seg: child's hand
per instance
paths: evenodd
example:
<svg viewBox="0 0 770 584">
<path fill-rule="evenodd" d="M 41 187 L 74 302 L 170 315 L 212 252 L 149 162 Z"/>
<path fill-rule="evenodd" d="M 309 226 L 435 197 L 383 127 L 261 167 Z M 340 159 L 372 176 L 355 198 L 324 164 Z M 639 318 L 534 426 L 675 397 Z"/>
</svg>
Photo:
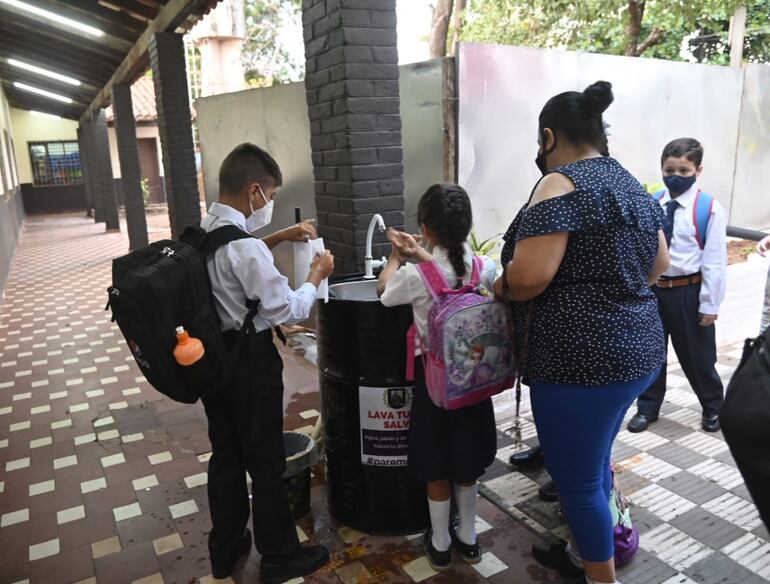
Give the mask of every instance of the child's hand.
<svg viewBox="0 0 770 584">
<path fill-rule="evenodd" d="M 419 244 L 414 237 L 404 232 L 389 228 L 387 232 L 387 236 L 393 247 L 393 253 L 404 259 L 413 257 L 419 248 Z"/>
<path fill-rule="evenodd" d="M 718 318 L 718 315 L 712 315 L 701 313 L 699 313 L 699 319 L 698 323 L 700 326 L 707 327 L 713 325 Z"/>
<path fill-rule="evenodd" d="M 285 237 L 287 241 L 300 242 L 306 242 L 309 240 L 317 239 L 317 234 L 315 226 L 315 219 L 307 219 L 285 230 Z"/>
</svg>

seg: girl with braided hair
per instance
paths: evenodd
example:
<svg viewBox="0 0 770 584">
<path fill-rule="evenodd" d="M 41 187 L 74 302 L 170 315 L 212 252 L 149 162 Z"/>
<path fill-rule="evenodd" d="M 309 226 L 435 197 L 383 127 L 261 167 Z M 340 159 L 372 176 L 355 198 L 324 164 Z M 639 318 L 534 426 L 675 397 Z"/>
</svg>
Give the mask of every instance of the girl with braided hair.
<svg viewBox="0 0 770 584">
<path fill-rule="evenodd" d="M 451 562 L 453 544 L 464 562 L 477 564 L 482 558 L 475 531 L 477 480 L 494 460 L 496 452 L 496 427 L 491 399 L 456 410 L 446 410 L 435 405 L 428 394 L 419 346 L 415 352 L 414 394 L 409 439 L 409 468 L 416 479 L 426 482 L 431 525 L 426 531 L 423 544 L 426 555 L 432 567 L 439 571 L 449 569 Z M 471 279 L 473 255 L 466 241 L 472 226 L 472 213 L 469 197 L 462 187 L 450 184 L 433 184 L 422 196 L 418 205 L 418 220 L 422 234 L 416 237 L 390 229 L 388 235 L 393 247 L 390 257 L 379 278 L 378 291 L 385 306 L 412 304 L 415 324 L 423 345 L 428 343 L 428 315 L 433 299 L 413 263 L 405 263 L 409 258 L 416 262 L 435 261 L 450 285 L 458 288 Z M 492 289 L 496 273 L 495 263 L 484 257 L 480 283 L 488 290 Z M 457 358 L 473 363 L 473 346 L 458 341 L 456 348 Z M 459 519 L 450 527 L 450 491 L 453 483 Z"/>
</svg>

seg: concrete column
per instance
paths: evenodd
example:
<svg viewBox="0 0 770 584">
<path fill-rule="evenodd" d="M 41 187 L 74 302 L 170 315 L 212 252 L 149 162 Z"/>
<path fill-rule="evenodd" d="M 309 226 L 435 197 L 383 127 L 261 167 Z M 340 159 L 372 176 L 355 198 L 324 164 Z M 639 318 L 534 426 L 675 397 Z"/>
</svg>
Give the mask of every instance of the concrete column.
<svg viewBox="0 0 770 584">
<path fill-rule="evenodd" d="M 382 214 L 388 226 L 402 228 L 404 223 L 403 176 L 395 0 L 303 0 L 303 22 L 306 59 L 306 95 L 310 122 L 316 201 L 320 231 L 334 254 L 338 272 L 347 273 L 363 270 L 366 231 L 373 213 Z M 381 243 L 374 246 L 373 257 L 385 255 L 389 247 Z"/>
<path fill-rule="evenodd" d="M 107 232 L 120 231 L 120 223 L 111 162 L 107 121 L 104 109 L 100 109 L 93 119 L 94 131 L 95 162 L 98 168 L 99 182 L 102 198 L 104 217 Z"/>
<path fill-rule="evenodd" d="M 95 132 L 93 119 L 89 119 L 82 127 L 82 134 L 84 139 L 86 166 L 86 178 L 90 189 L 94 207 L 94 220 L 98 223 L 105 223 L 105 217 L 99 170 L 95 154 L 96 150 L 95 145 Z"/>
<path fill-rule="evenodd" d="M 93 193 L 91 188 L 90 173 L 88 166 L 88 157 L 86 154 L 87 149 L 86 142 L 85 129 L 82 125 L 77 128 L 77 134 L 79 149 L 80 163 L 83 180 L 83 185 L 86 197 L 87 217 L 93 217 L 94 211 L 94 202 Z"/>
<path fill-rule="evenodd" d="M 155 33 L 151 39 L 149 49 L 155 89 L 159 128 L 172 237 L 178 237 L 186 226 L 199 223 L 201 218 L 200 203 L 195 162 L 191 116 L 186 71 L 186 61 L 182 36 L 174 33 Z"/>
<path fill-rule="evenodd" d="M 141 184 L 141 176 L 138 152 L 138 146 L 130 85 L 126 83 L 113 85 L 112 94 L 112 101 L 115 120 L 115 128 L 122 179 L 130 251 L 148 245 L 148 236 L 143 195 Z"/>
</svg>

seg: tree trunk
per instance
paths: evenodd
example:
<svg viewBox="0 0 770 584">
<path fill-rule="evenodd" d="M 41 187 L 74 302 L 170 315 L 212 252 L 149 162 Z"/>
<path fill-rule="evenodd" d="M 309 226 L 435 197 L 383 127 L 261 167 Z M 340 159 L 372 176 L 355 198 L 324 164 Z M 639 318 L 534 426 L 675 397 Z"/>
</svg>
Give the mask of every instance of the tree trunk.
<svg viewBox="0 0 770 584">
<path fill-rule="evenodd" d="M 455 48 L 460 39 L 465 18 L 465 11 L 467 3 L 467 0 L 454 0 L 454 6 L 453 37 L 450 49 L 450 53 L 454 55 Z"/>
<path fill-rule="evenodd" d="M 630 56 L 637 57 L 642 55 L 646 49 L 659 43 L 664 39 L 664 34 L 662 30 L 656 27 L 652 30 L 644 40 L 640 42 L 640 37 L 646 4 L 646 0 L 629 0 L 628 5 L 629 18 L 626 27 L 627 45 L 625 55 Z"/>
<path fill-rule="evenodd" d="M 452 12 L 453 8 L 454 0 L 436 0 L 436 4 L 433 9 L 431 29 L 429 40 L 430 54 L 431 58 L 438 58 L 445 57 L 447 53 L 447 39 Z"/>
<path fill-rule="evenodd" d="M 628 20 L 626 28 L 627 44 L 625 56 L 639 56 L 638 47 L 641 30 L 641 26 L 644 14 L 646 0 L 629 0 L 628 5 Z"/>
</svg>

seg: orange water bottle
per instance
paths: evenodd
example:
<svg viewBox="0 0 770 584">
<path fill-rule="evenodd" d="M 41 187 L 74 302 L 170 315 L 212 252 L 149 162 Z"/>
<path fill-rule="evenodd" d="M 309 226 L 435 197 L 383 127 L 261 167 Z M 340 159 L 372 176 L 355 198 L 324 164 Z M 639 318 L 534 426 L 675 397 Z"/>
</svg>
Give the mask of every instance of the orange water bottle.
<svg viewBox="0 0 770 584">
<path fill-rule="evenodd" d="M 194 364 L 204 356 L 205 350 L 203 344 L 199 339 L 190 337 L 182 325 L 176 328 L 177 345 L 174 350 L 174 356 L 177 362 L 183 366 L 189 366 Z"/>
</svg>

